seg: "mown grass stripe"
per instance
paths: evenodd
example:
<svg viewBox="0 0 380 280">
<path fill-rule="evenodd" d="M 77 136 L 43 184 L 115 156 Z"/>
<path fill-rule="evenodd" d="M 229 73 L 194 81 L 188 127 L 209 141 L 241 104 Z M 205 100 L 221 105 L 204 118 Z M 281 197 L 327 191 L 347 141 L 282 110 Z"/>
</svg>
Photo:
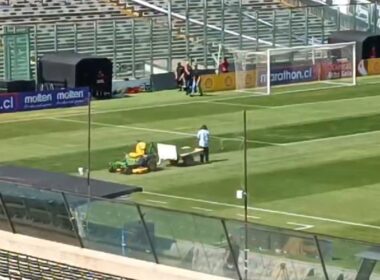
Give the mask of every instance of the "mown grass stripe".
<svg viewBox="0 0 380 280">
<path fill-rule="evenodd" d="M 376 131 L 380 131 L 380 115 L 375 115 L 352 118 L 346 118 L 306 124 L 300 125 L 273 127 L 268 129 L 252 130 L 248 130 L 247 134 L 249 139 L 248 144 L 248 149 L 263 147 L 273 145 L 273 143 L 293 144 L 321 139 L 331 139 L 328 137 L 336 137 L 345 136 L 349 137 L 355 133 L 363 133 Z M 37 166 L 41 167 L 50 166 L 63 172 L 72 172 L 73 168 L 72 163 L 75 162 L 81 165 L 85 164 L 87 151 L 73 153 L 67 152 L 63 154 L 40 158 L 34 158 L 14 162 L 18 164 Z M 235 133 L 227 133 L 212 136 L 210 147 L 213 154 L 222 153 L 233 151 L 243 151 L 243 136 Z M 122 157 L 124 153 L 133 149 L 133 143 L 130 142 L 125 145 L 112 148 L 94 150 L 91 152 L 93 157 L 97 162 L 94 163 L 92 169 L 97 170 L 104 169 L 109 161 Z M 191 134 L 173 131 L 167 131 L 168 135 L 167 143 L 174 144 L 179 147 L 188 146 L 194 146 L 195 137 Z M 135 128 L 132 126 L 119 126 L 121 128 L 150 130 L 149 128 Z M 63 124 L 67 121 L 76 123 L 81 121 L 67 119 L 63 119 Z M 109 126 L 106 124 L 93 122 L 94 125 L 105 126 Z M 172 140 L 169 135 L 175 135 L 180 137 Z M 64 168 L 65 164 L 70 168 Z M 160 130 L 161 134 L 166 131 Z M 155 129 L 150 129 L 153 133 Z M 83 149 L 86 149 L 84 144 Z M 108 125 L 113 127 L 115 125 Z"/>
<path fill-rule="evenodd" d="M 380 177 L 376 171 L 380 169 L 380 156 L 360 158 L 360 159 L 340 161 L 296 168 L 254 174 L 250 173 L 248 178 L 250 203 L 262 203 L 271 201 L 325 193 L 333 191 L 359 187 L 380 182 Z M 213 176 L 213 180 L 209 180 L 205 182 L 196 184 L 182 184 L 177 187 L 173 186 L 162 191 L 162 193 L 169 194 L 176 193 L 174 194 L 185 197 L 189 190 L 198 198 L 211 197 L 215 200 L 232 202 L 236 200 L 234 196 L 234 191 L 239 188 L 239 178 L 217 178 Z M 220 189 L 222 185 L 227 187 Z"/>
<path fill-rule="evenodd" d="M 374 114 L 374 115 L 350 117 L 307 123 L 292 125 L 287 125 L 256 130 L 249 130 L 247 138 L 266 142 L 279 143 L 288 143 L 326 138 L 338 136 L 348 136 L 355 134 L 378 131 L 380 130 L 380 114 Z"/>
<path fill-rule="evenodd" d="M 0 125 L 0 140 L 10 139 L 17 137 L 25 137 L 33 135 L 40 135 L 42 136 L 49 133 L 63 132 L 68 133 L 72 132 L 86 129 L 86 124 L 76 123 L 70 124 L 66 123 L 62 123 L 58 126 L 57 123 L 53 122 L 49 119 L 43 119 L 41 120 L 35 120 L 32 122 L 25 122 L 14 124 L 16 123 L 6 123 Z"/>
<path fill-rule="evenodd" d="M 360 97 L 362 98 L 376 96 L 380 96 L 379 88 L 379 84 L 363 84 L 353 87 L 348 87 L 334 88 L 334 91 L 329 88 L 321 89 L 317 91 L 309 92 L 299 92 L 283 94 L 278 94 L 260 97 L 261 98 L 251 98 L 247 99 L 243 97 L 237 98 L 229 101 L 229 102 L 239 104 L 251 105 L 274 106 L 283 106 L 295 104 L 325 102 L 339 100 L 352 99 Z"/>
</svg>

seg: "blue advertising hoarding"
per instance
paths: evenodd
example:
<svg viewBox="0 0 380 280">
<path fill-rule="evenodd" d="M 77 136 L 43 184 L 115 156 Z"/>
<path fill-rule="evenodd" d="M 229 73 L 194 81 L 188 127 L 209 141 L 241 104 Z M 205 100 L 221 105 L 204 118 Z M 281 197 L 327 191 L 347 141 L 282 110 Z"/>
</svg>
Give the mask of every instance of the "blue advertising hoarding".
<svg viewBox="0 0 380 280">
<path fill-rule="evenodd" d="M 8 113 L 17 111 L 15 109 L 17 106 L 17 94 L 0 94 L 0 113 Z"/>
<path fill-rule="evenodd" d="M 83 106 L 88 104 L 90 95 L 91 94 L 88 88 L 76 88 L 72 89 L 54 90 L 48 91 L 26 92 L 12 93 L 0 94 L 0 113 L 8 113 L 12 112 L 36 110 L 57 108 L 61 108 L 79 106 Z"/>
</svg>

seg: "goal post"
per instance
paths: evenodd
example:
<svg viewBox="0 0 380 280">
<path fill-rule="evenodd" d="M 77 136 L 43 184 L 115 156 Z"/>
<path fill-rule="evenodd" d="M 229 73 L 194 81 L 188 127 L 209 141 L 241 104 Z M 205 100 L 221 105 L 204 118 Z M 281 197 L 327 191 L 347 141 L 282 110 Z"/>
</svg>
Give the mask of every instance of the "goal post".
<svg viewBox="0 0 380 280">
<path fill-rule="evenodd" d="M 253 52 L 245 50 L 233 50 L 235 70 L 235 78 L 236 90 L 244 92 L 248 92 L 256 94 L 267 95 L 277 91 L 291 91 L 288 86 L 296 86 L 307 90 L 327 87 L 352 86 L 356 85 L 356 42 L 349 42 L 345 43 L 329 44 L 268 49 L 260 52 Z"/>
</svg>

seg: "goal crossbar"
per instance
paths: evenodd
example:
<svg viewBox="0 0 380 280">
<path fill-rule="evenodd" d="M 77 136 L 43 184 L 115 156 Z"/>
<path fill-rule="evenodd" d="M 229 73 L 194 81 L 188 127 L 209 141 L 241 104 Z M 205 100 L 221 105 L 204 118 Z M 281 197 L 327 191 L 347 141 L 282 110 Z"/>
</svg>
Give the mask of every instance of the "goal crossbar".
<svg viewBox="0 0 380 280">
<path fill-rule="evenodd" d="M 230 53 L 237 53 L 235 52 L 243 53 L 264 55 L 268 52 L 275 51 L 285 51 L 306 50 L 315 49 L 324 50 L 337 49 L 355 45 L 356 47 L 356 42 L 345 42 L 343 43 L 323 44 L 314 45 L 302 46 L 289 47 L 273 48 L 269 48 L 263 51 L 259 51 L 241 50 L 229 48 Z"/>
<path fill-rule="evenodd" d="M 279 83 L 271 85 L 272 75 L 279 75 L 272 68 L 272 62 L 276 66 L 279 58 L 284 63 L 287 59 L 288 69 L 297 69 L 302 61 L 302 57 L 307 57 L 304 60 L 305 65 L 311 65 L 313 68 L 314 82 L 326 83 L 333 83 L 345 85 L 345 86 L 356 85 L 356 42 L 345 42 L 343 43 L 321 44 L 316 45 L 289 47 L 271 48 L 261 51 L 239 50 L 234 50 L 230 48 L 229 51 L 234 54 L 235 61 L 236 83 L 236 88 L 239 89 L 238 81 L 243 88 L 246 84 L 238 75 L 244 75 L 248 65 L 253 65 L 256 72 L 256 79 L 260 79 L 260 81 L 256 80 L 256 88 L 260 84 L 263 89 L 265 86 L 265 94 L 270 94 L 272 85 L 278 85 Z M 327 67 L 336 68 L 342 67 L 340 70 L 331 70 L 327 76 L 325 72 Z M 291 70 L 292 73 L 285 73 L 285 69 L 283 75 L 293 76 L 295 70 Z M 320 67 L 318 71 L 324 72 L 315 74 L 318 65 Z M 263 75 L 265 75 L 266 85 L 263 85 Z M 348 67 L 350 72 L 344 70 L 343 67 Z M 292 84 L 292 78 L 289 78 L 289 84 Z M 302 80 L 301 77 L 295 84 Z M 295 56 L 299 60 L 293 60 Z M 310 78 L 310 83 L 313 78 Z M 339 81 L 336 79 L 342 79 Z"/>
</svg>

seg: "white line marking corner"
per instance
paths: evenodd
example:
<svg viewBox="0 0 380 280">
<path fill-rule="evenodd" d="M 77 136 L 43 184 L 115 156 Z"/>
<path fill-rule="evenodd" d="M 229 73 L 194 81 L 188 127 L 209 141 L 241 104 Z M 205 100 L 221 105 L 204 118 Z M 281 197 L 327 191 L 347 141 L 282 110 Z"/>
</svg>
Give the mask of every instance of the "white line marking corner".
<svg viewBox="0 0 380 280">
<path fill-rule="evenodd" d="M 305 230 L 310 229 L 315 227 L 314 225 L 302 224 L 291 222 L 287 222 L 288 225 L 294 225 L 299 227 L 294 228 L 294 230 Z"/>
<path fill-rule="evenodd" d="M 166 204 L 168 203 L 164 201 L 154 200 L 147 199 L 146 201 L 156 203 L 162 204 Z"/>
<path fill-rule="evenodd" d="M 206 208 L 198 207 L 190 207 L 196 210 L 207 211 L 205 212 L 210 212 L 214 211 L 214 210 Z"/>
<path fill-rule="evenodd" d="M 247 218 L 252 219 L 261 219 L 261 217 L 249 215 L 247 215 Z M 245 217 L 245 215 L 241 214 L 237 214 L 237 216 L 241 217 Z"/>
<path fill-rule="evenodd" d="M 348 221 L 336 219 L 321 217 L 309 215 L 295 213 L 277 210 L 268 209 L 262 208 L 248 207 L 248 209 L 258 212 L 268 213 L 286 216 L 302 218 L 313 220 L 322 221 L 332 223 L 340 224 L 359 227 L 375 229 L 376 230 L 380 230 L 380 226 L 367 224 Z M 142 194 L 154 195 L 155 196 L 170 198 L 196 202 L 203 203 L 211 205 L 216 205 L 236 208 L 243 209 L 243 206 L 229 203 L 225 203 L 205 200 L 178 196 L 144 191 Z"/>
</svg>

